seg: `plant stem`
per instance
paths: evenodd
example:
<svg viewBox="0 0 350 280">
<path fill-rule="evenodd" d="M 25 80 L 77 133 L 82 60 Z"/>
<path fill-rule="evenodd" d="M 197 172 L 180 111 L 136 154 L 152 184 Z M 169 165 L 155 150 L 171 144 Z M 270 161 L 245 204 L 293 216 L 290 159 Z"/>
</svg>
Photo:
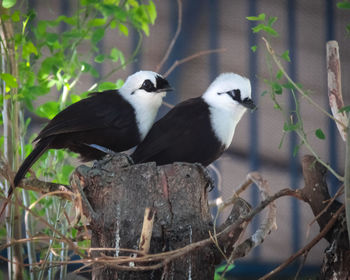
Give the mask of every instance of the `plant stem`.
<svg viewBox="0 0 350 280">
<path fill-rule="evenodd" d="M 281 61 L 279 59 L 272 48 L 269 42 L 263 37 L 262 39 L 263 39 L 266 45 L 266 47 L 268 51 L 269 52 L 278 68 L 282 71 L 283 74 L 287 79 L 303 97 L 320 111 L 333 120 L 338 124 L 344 128 L 344 124 L 335 118 L 323 108 L 318 104 L 303 90 L 293 81 L 287 73 L 282 65 Z"/>
<path fill-rule="evenodd" d="M 20 133 L 19 132 L 19 114 L 20 110 L 19 103 L 14 97 L 16 97 L 18 93 L 18 88 L 12 88 L 10 92 L 10 98 L 8 99 L 4 98 L 3 115 L 4 133 L 4 154 L 5 158 L 13 170 L 16 170 L 19 164 L 19 152 L 17 148 L 19 145 L 18 141 Z M 2 53 L 6 53 L 7 55 L 2 61 L 1 70 L 6 73 L 10 73 L 18 82 L 18 66 L 16 58 L 16 52 L 14 42 L 14 33 L 12 21 L 8 20 L 1 20 L 1 25 L 0 36 L 3 43 Z M 7 239 L 21 239 L 21 210 L 15 202 L 13 215 L 11 215 L 11 207 L 7 207 L 6 219 L 7 223 Z M 23 255 L 21 251 L 22 245 L 16 244 L 10 253 L 11 259 L 16 261 L 16 264 L 9 264 L 10 279 L 23 279 Z M 0 7 L 0 14 L 9 14 L 10 10 Z M 14 190 L 14 196 L 16 200 L 18 197 L 18 191 Z M 7 189 L 10 187 L 11 182 L 6 182 Z M 4 87 L 3 92 L 5 98 L 6 90 Z"/>
</svg>

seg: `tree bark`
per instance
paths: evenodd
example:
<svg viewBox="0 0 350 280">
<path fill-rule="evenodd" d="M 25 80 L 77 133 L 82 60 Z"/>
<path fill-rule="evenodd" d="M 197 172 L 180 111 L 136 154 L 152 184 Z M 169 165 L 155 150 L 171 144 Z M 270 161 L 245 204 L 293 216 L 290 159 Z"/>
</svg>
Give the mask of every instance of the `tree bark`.
<svg viewBox="0 0 350 280">
<path fill-rule="evenodd" d="M 331 244 L 326 249 L 321 270 L 320 279 L 350 279 L 350 251 L 346 226 L 345 215 L 340 215 L 337 221 L 330 231 L 325 235 L 325 239 Z M 329 194 L 326 179 L 326 175 L 327 169 L 322 165 L 316 161 L 315 157 L 308 155 L 303 157 L 302 165 L 305 184 L 304 188 L 300 190 L 300 192 L 305 201 L 309 204 L 316 218 L 327 205 L 331 198 Z M 334 200 L 326 211 L 319 216 L 317 220 L 320 227 L 320 231 L 325 227 L 332 216 L 342 205 L 339 201 Z"/>
<path fill-rule="evenodd" d="M 197 165 L 184 163 L 176 163 L 171 165 L 157 166 L 153 163 L 130 165 L 124 156 L 108 156 L 90 168 L 83 166 L 78 167 L 72 177 L 72 186 L 78 185 L 82 188 L 91 207 L 85 203 L 83 207 L 84 214 L 89 217 L 92 233 L 91 248 L 115 248 L 114 252 L 103 253 L 108 256 L 132 256 L 121 251 L 120 248 L 138 249 L 145 209 L 149 206 L 155 213 L 150 250 L 151 254 L 174 250 L 185 246 L 194 242 L 209 238 L 209 231 L 213 232 L 213 225 L 207 201 L 207 177 Z M 93 266 L 93 279 L 213 279 L 216 264 L 220 263 L 222 257 L 214 244 L 192 252 L 167 263 L 160 269 L 148 271 L 127 271 L 98 263 Z M 221 244 L 224 251 L 230 252 L 242 229 L 238 228 L 223 239 Z M 227 223 L 248 212 L 247 203 L 242 203 L 238 199 L 228 219 Z M 93 251 L 93 257 L 97 258 L 105 255 L 98 251 Z M 133 263 L 129 263 L 129 266 L 137 266 Z M 141 265 L 153 265 L 151 263 Z"/>
</svg>

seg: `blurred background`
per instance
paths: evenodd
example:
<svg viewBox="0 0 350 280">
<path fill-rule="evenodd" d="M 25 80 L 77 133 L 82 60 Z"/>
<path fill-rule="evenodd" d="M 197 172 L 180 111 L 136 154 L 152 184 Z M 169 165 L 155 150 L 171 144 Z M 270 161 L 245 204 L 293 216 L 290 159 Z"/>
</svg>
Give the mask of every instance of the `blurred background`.
<svg viewBox="0 0 350 280">
<path fill-rule="evenodd" d="M 266 49 L 261 38 L 263 34 L 253 34 L 251 30 L 257 23 L 246 20 L 246 16 L 255 16 L 261 13 L 278 18 L 274 25 L 280 37 L 271 39 L 272 47 L 280 54 L 289 49 L 291 62 L 284 65 L 290 76 L 310 91 L 313 99 L 328 111 L 326 59 L 326 41 L 335 40 L 339 41 L 342 72 L 342 85 L 345 105 L 349 105 L 350 73 L 350 39 L 346 32 L 346 25 L 350 23 L 349 13 L 336 7 L 336 1 L 328 0 L 282 0 L 278 1 L 268 0 L 184 0 L 183 11 L 181 32 L 169 57 L 160 73 L 165 73 L 176 60 L 180 60 L 204 50 L 223 48 L 224 51 L 199 57 L 177 67 L 167 78 L 175 89 L 175 94 L 169 94 L 166 101 L 172 104 L 201 95 L 218 74 L 225 72 L 235 72 L 250 78 L 252 85 L 253 99 L 258 105 L 258 110 L 253 113 L 247 113 L 237 127 L 231 148 L 214 164 L 220 170 L 221 176 L 218 185 L 210 194 L 212 200 L 221 196 L 223 200 L 228 199 L 250 171 L 259 171 L 269 183 L 273 192 L 288 187 L 295 189 L 303 186 L 300 163 L 302 156 L 309 152 L 302 146 L 297 154 L 293 156 L 295 148 L 300 142 L 295 133 L 285 134 L 283 145 L 279 148 L 283 133 L 284 118 L 279 111 L 275 110 L 268 94 L 261 96 L 267 87 L 263 80 L 269 77 Z M 230 275 L 238 279 L 247 277 L 254 279 L 267 272 L 301 248 L 317 234 L 319 229 L 317 224 L 309 225 L 313 218 L 312 213 L 308 206 L 290 198 L 282 198 L 277 201 L 277 220 L 278 230 L 271 233 L 263 244 L 237 263 Z M 175 0 L 154 0 L 158 14 L 155 25 L 151 27 L 149 36 L 143 39 L 141 49 L 135 61 L 108 78 L 112 82 L 125 78 L 132 73 L 141 69 L 154 70 L 163 57 L 178 25 L 178 6 Z M 301 100 L 301 111 L 308 138 L 317 153 L 337 171 L 343 175 L 345 147 L 333 122 L 305 101 Z M 75 8 L 75 1 L 64 0 L 48 1 L 31 0 L 30 4 L 38 13 L 38 19 L 51 19 L 60 14 L 69 15 Z M 126 57 L 131 56 L 138 43 L 138 34 L 130 32 L 128 37 L 122 36 L 117 32 L 110 32 L 99 44 L 99 48 L 109 54 L 111 47 L 116 47 L 122 51 Z M 328 243 L 322 241 L 307 254 L 303 275 L 309 275 L 320 269 L 323 251 Z M 259 192 L 253 187 L 246 191 L 244 197 L 254 206 L 259 202 Z M 79 82 L 77 93 L 86 91 L 98 80 L 86 79 Z M 293 108 L 292 95 L 285 90 L 279 101 Z M 328 180 L 331 193 L 335 193 L 340 183 L 333 177 L 329 175 Z M 44 121 L 32 116 L 31 130 L 39 130 Z M 283 272 L 287 274 L 294 275 L 303 259 L 301 259 Z M 102 76 L 111 70 L 102 63 L 95 63 L 95 67 Z M 263 216 L 254 220 L 247 233 L 253 233 Z M 320 127 L 325 133 L 325 140 L 319 140 L 314 133 Z M 169 109 L 164 105 L 158 117 L 165 114 Z M 254 53 L 250 47 L 257 45 L 257 49 Z M 222 222 L 225 218 L 225 213 L 219 218 Z"/>
</svg>

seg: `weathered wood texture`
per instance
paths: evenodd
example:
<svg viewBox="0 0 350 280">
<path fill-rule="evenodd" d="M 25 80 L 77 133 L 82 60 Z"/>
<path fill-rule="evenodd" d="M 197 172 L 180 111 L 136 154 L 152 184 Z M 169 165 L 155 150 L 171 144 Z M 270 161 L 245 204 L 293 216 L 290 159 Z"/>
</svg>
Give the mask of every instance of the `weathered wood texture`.
<svg viewBox="0 0 350 280">
<path fill-rule="evenodd" d="M 158 253 L 181 248 L 191 243 L 205 239 L 209 237 L 209 231 L 214 230 L 207 200 L 207 180 L 201 169 L 197 165 L 181 163 L 163 166 L 157 166 L 153 163 L 130 165 L 124 156 L 108 157 L 98 162 L 91 168 L 84 166 L 78 167 L 73 177 L 77 177 L 80 184 L 96 215 L 91 215 L 86 207 L 83 211 L 91 218 L 92 240 L 91 247 L 100 247 L 117 248 L 110 256 L 123 255 L 118 248 L 138 249 L 145 208 L 150 206 L 156 211 L 150 247 L 150 253 Z M 221 261 L 221 257 L 214 245 L 194 251 L 187 255 L 169 263 L 161 269 L 154 271 L 131 272 L 117 270 L 106 266 L 101 269 L 100 265 L 94 265 L 93 278 L 97 279 L 213 279 L 215 266 Z M 231 251 L 241 229 L 237 229 L 226 237 L 222 239 L 224 243 L 224 250 Z M 248 211 L 245 203 L 237 203 L 238 208 L 232 213 L 227 221 L 232 221 Z M 96 251 L 94 257 L 101 256 Z M 242 211 L 239 209 L 246 209 L 246 212 Z"/>
<path fill-rule="evenodd" d="M 338 220 L 330 231 L 326 234 L 325 238 L 330 244 L 325 251 L 322 268 L 321 269 L 320 279 L 350 279 L 350 249 L 349 245 L 345 219 L 344 215 L 340 215 Z M 303 157 L 302 165 L 305 184 L 304 188 L 300 190 L 300 192 L 305 201 L 309 204 L 315 216 L 318 216 L 326 206 L 331 197 L 329 194 L 326 179 L 327 170 L 324 166 L 317 162 L 313 156 L 309 155 Z M 323 212 L 317 220 L 321 230 L 325 227 L 332 216 L 341 206 L 342 204 L 335 200 L 326 211 Z"/>
</svg>

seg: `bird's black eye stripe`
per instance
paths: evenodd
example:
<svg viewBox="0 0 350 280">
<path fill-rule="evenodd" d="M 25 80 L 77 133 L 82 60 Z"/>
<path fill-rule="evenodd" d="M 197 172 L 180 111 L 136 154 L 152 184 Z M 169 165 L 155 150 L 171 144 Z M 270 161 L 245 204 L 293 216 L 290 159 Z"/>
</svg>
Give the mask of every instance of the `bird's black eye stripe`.
<svg viewBox="0 0 350 280">
<path fill-rule="evenodd" d="M 227 94 L 234 100 L 235 100 L 240 103 L 242 102 L 241 96 L 241 92 L 240 89 L 235 89 L 230 91 L 224 92 L 220 92 L 216 94 L 220 95 L 223 94 Z"/>
<path fill-rule="evenodd" d="M 145 80 L 140 88 L 140 89 L 144 89 L 145 91 L 150 92 L 156 91 L 156 89 L 151 81 L 147 79 L 148 80 Z"/>
<path fill-rule="evenodd" d="M 237 101 L 241 102 L 242 101 L 241 98 L 241 93 L 239 89 L 234 89 L 233 92 L 234 92 L 234 96 L 232 98 Z"/>
</svg>

